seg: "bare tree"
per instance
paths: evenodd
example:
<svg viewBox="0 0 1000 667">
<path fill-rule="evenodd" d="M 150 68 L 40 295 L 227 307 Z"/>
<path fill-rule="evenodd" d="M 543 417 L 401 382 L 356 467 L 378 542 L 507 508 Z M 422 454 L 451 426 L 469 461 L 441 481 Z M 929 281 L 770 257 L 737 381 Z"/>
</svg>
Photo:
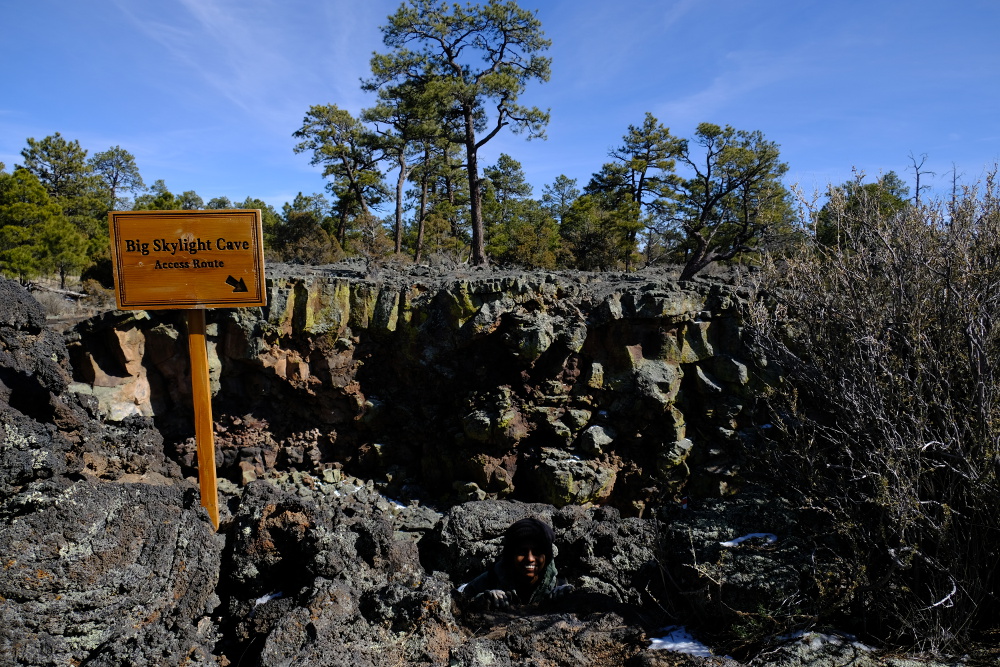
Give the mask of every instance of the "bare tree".
<svg viewBox="0 0 1000 667">
<path fill-rule="evenodd" d="M 936 172 L 922 169 L 927 159 L 927 154 L 923 152 L 920 156 L 919 162 L 912 152 L 908 155 L 915 175 L 914 205 L 919 207 L 920 203 L 921 192 L 931 187 L 925 184 L 921 185 L 921 176 L 936 175 Z"/>
</svg>

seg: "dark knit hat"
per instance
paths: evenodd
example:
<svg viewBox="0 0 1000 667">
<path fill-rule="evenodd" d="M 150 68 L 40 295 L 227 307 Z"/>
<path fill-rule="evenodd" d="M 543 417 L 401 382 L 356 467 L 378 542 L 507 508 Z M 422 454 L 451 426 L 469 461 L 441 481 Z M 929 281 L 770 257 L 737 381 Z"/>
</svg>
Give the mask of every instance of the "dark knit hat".
<svg viewBox="0 0 1000 667">
<path fill-rule="evenodd" d="M 505 533 L 503 543 L 503 553 L 502 558 L 505 562 L 512 557 L 514 549 L 527 542 L 531 542 L 544 553 L 547 558 L 551 561 L 553 554 L 554 531 L 549 525 L 538 519 L 532 517 L 520 520 L 511 525 Z"/>
</svg>

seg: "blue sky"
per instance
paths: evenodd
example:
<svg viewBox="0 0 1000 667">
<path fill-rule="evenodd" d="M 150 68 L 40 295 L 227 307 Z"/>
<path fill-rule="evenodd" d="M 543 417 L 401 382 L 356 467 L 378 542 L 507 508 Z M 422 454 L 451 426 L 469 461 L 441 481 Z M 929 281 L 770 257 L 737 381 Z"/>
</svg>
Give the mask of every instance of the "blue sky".
<svg viewBox="0 0 1000 667">
<path fill-rule="evenodd" d="M 1000 3 L 996 0 L 910 1 L 714 0 L 522 0 L 521 7 L 536 10 L 551 44 L 551 81 L 531 86 L 522 100 L 552 111 L 545 142 L 502 133 L 483 149 L 479 164 L 490 165 L 502 151 L 521 161 L 536 194 L 561 173 L 585 183 L 628 129 L 650 111 L 677 136 L 690 136 L 700 121 L 762 132 L 778 144 L 790 170 L 786 180 L 809 191 L 849 179 L 854 167 L 872 176 L 893 169 L 912 185 L 909 155 L 927 154 L 925 169 L 938 173 L 931 183 L 943 193 L 949 189 L 953 169 L 966 184 L 975 181 L 1000 158 Z M 298 193 L 323 192 L 324 183 L 306 155 L 293 154 L 293 136 L 310 104 L 336 104 L 355 113 L 373 100 L 358 87 L 373 51 L 383 50 L 379 28 L 401 3 L 389 0 L 0 0 L 0 56 L 6 65 L 0 91 L 0 160 L 13 169 L 28 137 L 41 138 L 58 131 L 94 153 L 118 144 L 134 154 L 146 184 L 162 178 L 173 193 L 194 190 L 205 199 L 259 197 L 278 208 Z"/>
</svg>

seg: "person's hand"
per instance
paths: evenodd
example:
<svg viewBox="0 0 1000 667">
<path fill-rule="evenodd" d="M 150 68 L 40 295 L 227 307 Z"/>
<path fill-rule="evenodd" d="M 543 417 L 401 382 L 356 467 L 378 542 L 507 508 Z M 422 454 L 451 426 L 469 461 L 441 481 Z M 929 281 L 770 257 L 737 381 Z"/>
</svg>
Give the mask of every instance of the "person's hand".
<svg viewBox="0 0 1000 667">
<path fill-rule="evenodd" d="M 510 608 L 510 601 L 504 590 L 497 589 L 484 591 L 479 597 L 482 604 L 486 609 L 495 610 L 504 610 Z"/>
<path fill-rule="evenodd" d="M 553 589 L 552 596 L 553 598 L 557 598 L 571 593 L 576 589 L 572 584 L 565 584 L 557 586 Z"/>
</svg>

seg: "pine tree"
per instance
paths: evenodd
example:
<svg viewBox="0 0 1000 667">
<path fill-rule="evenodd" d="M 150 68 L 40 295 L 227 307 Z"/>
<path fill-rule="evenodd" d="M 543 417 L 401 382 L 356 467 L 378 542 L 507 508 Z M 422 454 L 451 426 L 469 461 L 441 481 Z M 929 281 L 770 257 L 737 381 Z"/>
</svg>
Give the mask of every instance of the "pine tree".
<svg viewBox="0 0 1000 667">
<path fill-rule="evenodd" d="M 383 41 L 392 51 L 386 54 L 377 54 L 370 60 L 373 77 L 367 84 L 372 89 L 413 81 L 457 111 L 461 119 L 470 194 L 472 237 L 472 264 L 487 264 L 478 160 L 479 149 L 506 127 L 533 137 L 543 137 L 549 114 L 535 107 L 527 108 L 516 103 L 531 80 L 548 81 L 550 60 L 537 54 L 549 48 L 550 42 L 544 38 L 540 23 L 532 12 L 523 10 L 512 0 L 491 0 L 485 5 L 464 5 L 428 0 L 408 0 L 382 28 Z M 487 112 L 488 103 L 496 112 L 491 118 Z"/>
</svg>

